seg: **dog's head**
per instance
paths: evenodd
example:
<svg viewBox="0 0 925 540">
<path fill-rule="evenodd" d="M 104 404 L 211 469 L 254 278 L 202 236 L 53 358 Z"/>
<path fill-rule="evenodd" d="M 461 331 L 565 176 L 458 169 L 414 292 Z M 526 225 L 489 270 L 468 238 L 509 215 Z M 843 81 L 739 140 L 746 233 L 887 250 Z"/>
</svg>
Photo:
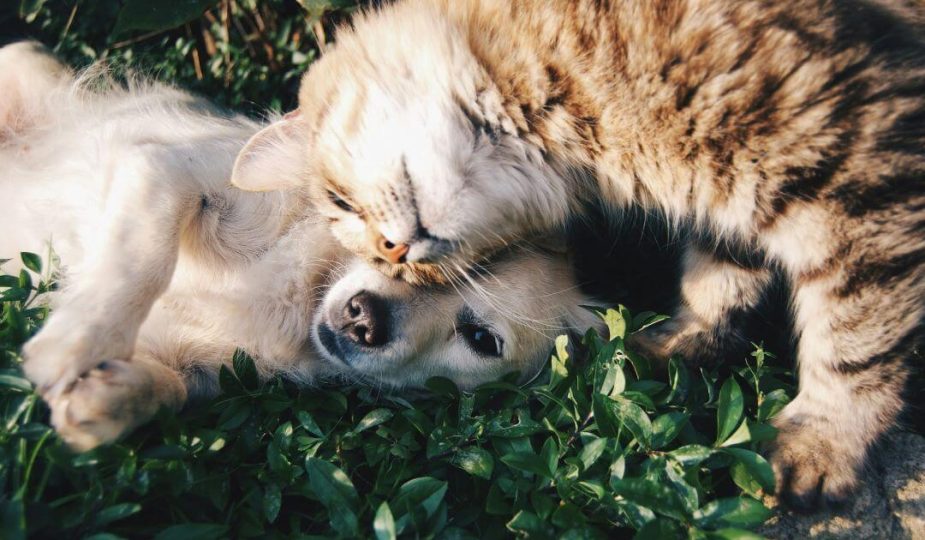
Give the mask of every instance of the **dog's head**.
<svg viewBox="0 0 925 540">
<path fill-rule="evenodd" d="M 602 322 L 595 315 L 579 306 L 590 301 L 579 291 L 569 265 L 562 255 L 514 249 L 456 283 L 418 287 L 386 276 L 363 263 L 354 263 L 329 289 L 315 315 L 311 335 L 315 347 L 337 373 L 372 384 L 393 387 L 421 386 L 429 377 L 440 376 L 452 379 L 461 389 L 469 389 L 516 370 L 524 381 L 535 375 L 547 359 L 554 337 L 569 331 L 583 331 Z"/>
</svg>

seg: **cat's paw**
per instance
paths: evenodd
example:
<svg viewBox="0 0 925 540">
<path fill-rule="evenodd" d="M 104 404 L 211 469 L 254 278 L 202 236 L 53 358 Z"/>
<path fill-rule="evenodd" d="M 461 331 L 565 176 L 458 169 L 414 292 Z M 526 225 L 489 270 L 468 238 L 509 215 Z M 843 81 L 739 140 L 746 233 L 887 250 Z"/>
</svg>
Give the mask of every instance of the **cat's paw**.
<svg viewBox="0 0 925 540">
<path fill-rule="evenodd" d="M 67 390 L 48 401 L 52 414 L 52 423 L 60 437 L 74 450 L 83 451 L 114 441 L 135 427 L 153 417 L 161 403 L 157 395 L 156 381 L 144 366 L 123 360 L 108 360 L 100 363 L 76 380 Z"/>
<path fill-rule="evenodd" d="M 721 335 L 732 335 L 731 331 L 724 334 L 711 327 L 704 325 L 693 318 L 682 315 L 630 335 L 627 340 L 630 349 L 641 354 L 654 361 L 665 361 L 673 355 L 680 355 L 689 366 L 708 366 L 719 362 L 723 354 L 730 346 L 727 341 L 720 338 Z"/>
<path fill-rule="evenodd" d="M 858 486 L 860 469 L 863 462 L 863 451 L 859 454 L 858 448 L 846 443 L 834 427 L 815 418 L 813 422 L 804 422 L 783 416 L 774 422 L 779 432 L 777 438 L 769 447 L 769 457 L 776 476 L 778 498 L 789 507 L 795 510 L 808 512 L 821 508 L 838 508 L 842 506 Z"/>
</svg>

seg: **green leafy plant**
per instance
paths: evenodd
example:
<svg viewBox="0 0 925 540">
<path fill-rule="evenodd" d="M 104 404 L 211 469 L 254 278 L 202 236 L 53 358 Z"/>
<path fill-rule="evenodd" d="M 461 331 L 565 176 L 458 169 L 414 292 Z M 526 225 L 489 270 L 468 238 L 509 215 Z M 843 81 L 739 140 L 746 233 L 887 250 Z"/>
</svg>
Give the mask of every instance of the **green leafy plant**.
<svg viewBox="0 0 925 540">
<path fill-rule="evenodd" d="M 448 379 L 430 379 L 429 393 L 414 401 L 364 388 L 298 389 L 279 379 L 261 385 L 252 360 L 240 352 L 220 371 L 221 396 L 178 415 L 162 411 L 155 421 L 120 443 L 79 455 L 67 452 L 48 425 L 47 410 L 20 372 L 18 349 L 48 316 L 41 301 L 53 287 L 37 256 L 22 254 L 23 272 L 0 277 L 0 303 L 0 528 L 11 538 L 68 536 L 185 538 L 330 536 L 357 537 L 554 538 L 633 537 L 754 538 L 751 530 L 771 515 L 760 499 L 775 488 L 770 465 L 755 450 L 775 434 L 768 421 L 791 396 L 787 372 L 769 365 L 770 354 L 757 346 L 750 360 L 724 378 L 717 370 L 689 370 L 677 358 L 669 361 L 667 373 L 658 375 L 648 361 L 625 347 L 625 337 L 656 320 L 649 313 L 634 317 L 624 308 L 601 311 L 610 335 L 589 332 L 580 339 L 559 336 L 547 370 L 529 386 L 517 386 L 512 376 L 463 394 Z"/>
</svg>

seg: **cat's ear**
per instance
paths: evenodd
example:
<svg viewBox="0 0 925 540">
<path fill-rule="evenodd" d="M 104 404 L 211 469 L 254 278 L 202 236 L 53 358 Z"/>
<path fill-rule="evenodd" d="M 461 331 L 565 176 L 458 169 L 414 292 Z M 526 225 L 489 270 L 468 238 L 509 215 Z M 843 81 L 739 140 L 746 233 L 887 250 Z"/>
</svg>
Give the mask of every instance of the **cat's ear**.
<svg viewBox="0 0 925 540">
<path fill-rule="evenodd" d="M 234 186 L 247 191 L 265 191 L 284 190 L 298 187 L 304 183 L 306 157 L 309 150 L 309 142 L 305 127 L 298 124 L 299 113 L 294 111 L 256 133 L 238 154 L 232 171 L 231 182 Z"/>
</svg>

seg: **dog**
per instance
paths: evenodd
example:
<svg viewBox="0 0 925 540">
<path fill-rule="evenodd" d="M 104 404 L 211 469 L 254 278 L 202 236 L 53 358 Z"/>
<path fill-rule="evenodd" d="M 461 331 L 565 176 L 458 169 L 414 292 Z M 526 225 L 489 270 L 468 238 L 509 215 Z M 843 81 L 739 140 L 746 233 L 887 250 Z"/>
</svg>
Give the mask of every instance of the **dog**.
<svg viewBox="0 0 925 540">
<path fill-rule="evenodd" d="M 430 377 L 442 375 L 466 390 L 516 370 L 524 380 L 537 373 L 547 358 L 553 335 L 600 325 L 600 318 L 579 305 L 594 302 L 579 291 L 567 255 L 549 246 L 513 245 L 458 281 L 421 288 L 386 276 L 345 250 L 328 234 L 328 225 L 301 189 L 267 194 L 240 191 L 230 185 L 230 173 L 240 149 L 263 125 L 240 115 L 227 113 L 182 90 L 136 79 L 120 86 L 101 67 L 75 75 L 38 43 L 24 42 L 0 48 L 0 193 L 7 202 L 0 253 L 47 252 L 49 244 L 61 262 L 59 290 L 52 295 L 50 318 L 23 349 L 24 371 L 50 407 L 52 423 L 65 442 L 79 451 L 114 441 L 151 418 L 161 406 L 176 410 L 193 398 L 216 395 L 218 368 L 240 348 L 254 358 L 261 379 L 279 375 L 306 386 L 328 381 L 360 382 L 386 388 L 420 387 Z"/>
</svg>

